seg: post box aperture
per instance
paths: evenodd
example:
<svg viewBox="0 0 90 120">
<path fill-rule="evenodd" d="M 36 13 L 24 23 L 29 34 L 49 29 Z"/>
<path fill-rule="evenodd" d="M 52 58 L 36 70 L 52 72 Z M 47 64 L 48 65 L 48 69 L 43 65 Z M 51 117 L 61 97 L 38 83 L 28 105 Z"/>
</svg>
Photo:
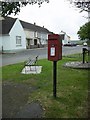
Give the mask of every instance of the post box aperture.
<svg viewBox="0 0 90 120">
<path fill-rule="evenodd" d="M 49 34 L 48 37 L 48 60 L 53 61 L 57 61 L 62 59 L 62 41 L 60 37 L 60 35 L 56 34 Z"/>
</svg>

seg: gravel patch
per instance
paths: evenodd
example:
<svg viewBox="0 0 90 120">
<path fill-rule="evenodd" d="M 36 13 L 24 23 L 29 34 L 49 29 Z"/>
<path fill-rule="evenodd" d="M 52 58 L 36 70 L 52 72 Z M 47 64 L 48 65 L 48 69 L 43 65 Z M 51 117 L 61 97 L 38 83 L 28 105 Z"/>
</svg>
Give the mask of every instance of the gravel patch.
<svg viewBox="0 0 90 120">
<path fill-rule="evenodd" d="M 21 73 L 24 74 L 40 74 L 42 70 L 42 66 L 25 66 L 22 71 Z"/>
<path fill-rule="evenodd" d="M 86 69 L 90 69 L 90 63 L 84 63 L 77 61 L 73 62 L 68 62 L 63 65 L 63 66 L 73 68 Z"/>
<path fill-rule="evenodd" d="M 42 113 L 42 110 L 40 105 L 39 104 L 39 103 L 26 104 L 28 103 L 28 101 L 29 95 L 33 92 L 38 89 L 38 88 L 30 86 L 31 85 L 20 83 L 14 83 L 8 82 L 4 82 L 2 85 L 2 102 L 3 100 L 2 105 L 2 118 L 17 118 L 15 117 L 19 118 L 17 117 L 25 118 L 34 117 L 32 118 L 36 117 L 34 118 L 39 117 L 41 117 Z"/>
<path fill-rule="evenodd" d="M 27 104 L 16 114 L 15 118 L 41 118 L 43 114 L 43 110 L 39 103 L 37 102 L 32 102 L 31 104 Z"/>
</svg>

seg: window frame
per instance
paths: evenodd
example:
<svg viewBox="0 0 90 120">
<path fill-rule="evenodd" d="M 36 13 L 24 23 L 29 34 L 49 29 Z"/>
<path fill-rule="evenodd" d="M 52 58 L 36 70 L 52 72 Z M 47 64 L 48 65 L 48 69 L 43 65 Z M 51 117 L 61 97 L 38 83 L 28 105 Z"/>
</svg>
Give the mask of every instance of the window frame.
<svg viewBox="0 0 90 120">
<path fill-rule="evenodd" d="M 16 47 L 22 46 L 22 40 L 21 36 L 16 36 Z"/>
</svg>

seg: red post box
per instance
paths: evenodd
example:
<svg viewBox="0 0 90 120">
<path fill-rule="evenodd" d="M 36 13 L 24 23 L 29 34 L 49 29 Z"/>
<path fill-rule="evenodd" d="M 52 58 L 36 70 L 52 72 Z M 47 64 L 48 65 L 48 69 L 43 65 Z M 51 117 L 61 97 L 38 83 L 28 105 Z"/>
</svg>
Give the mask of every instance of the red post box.
<svg viewBox="0 0 90 120">
<path fill-rule="evenodd" d="M 48 60 L 53 61 L 57 61 L 62 59 L 62 41 L 60 37 L 60 35 L 56 34 L 49 34 L 48 37 Z"/>
</svg>

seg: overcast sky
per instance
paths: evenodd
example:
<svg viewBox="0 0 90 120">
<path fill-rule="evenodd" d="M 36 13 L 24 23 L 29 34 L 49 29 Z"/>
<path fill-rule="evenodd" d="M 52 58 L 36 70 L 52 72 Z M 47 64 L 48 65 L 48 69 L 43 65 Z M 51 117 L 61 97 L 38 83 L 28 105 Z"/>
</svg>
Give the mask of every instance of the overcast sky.
<svg viewBox="0 0 90 120">
<path fill-rule="evenodd" d="M 84 17 L 87 17 L 87 13 L 85 12 L 79 13 L 79 10 L 74 7 L 73 7 L 67 2 L 66 1 L 68 0 L 50 0 L 49 4 L 44 2 L 39 8 L 38 4 L 32 5 L 28 5 L 22 8 L 20 13 L 19 14 L 15 16 L 24 21 L 29 22 L 33 24 L 35 22 L 37 25 L 42 26 L 43 26 L 49 30 L 56 33 L 57 34 L 59 34 L 61 30 L 62 30 L 68 34 L 71 38 L 71 40 L 76 40 L 78 39 L 77 32 L 79 30 L 80 26 L 81 26 L 87 22 L 87 19 Z"/>
</svg>

